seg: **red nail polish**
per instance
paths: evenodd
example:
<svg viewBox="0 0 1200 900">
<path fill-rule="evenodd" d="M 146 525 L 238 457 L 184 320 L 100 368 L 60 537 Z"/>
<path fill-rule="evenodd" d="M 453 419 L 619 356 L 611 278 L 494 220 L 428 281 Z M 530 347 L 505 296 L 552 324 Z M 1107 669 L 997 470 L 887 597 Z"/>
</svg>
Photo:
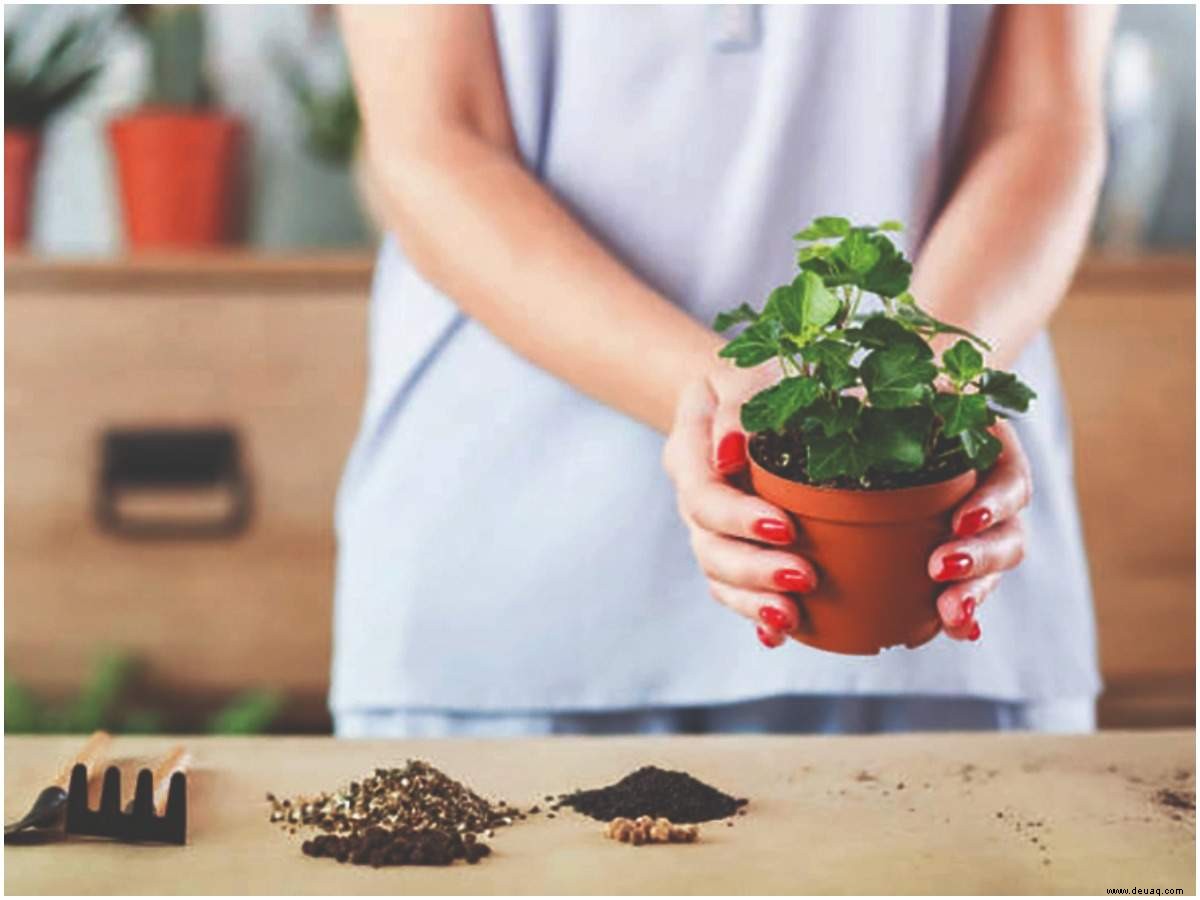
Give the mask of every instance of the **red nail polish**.
<svg viewBox="0 0 1200 900">
<path fill-rule="evenodd" d="M 944 581 L 962 577 L 971 570 L 973 563 L 972 557 L 965 553 L 953 553 L 944 557 L 942 561 L 942 569 L 937 575 L 935 580 Z"/>
<path fill-rule="evenodd" d="M 789 632 L 795 627 L 788 614 L 782 610 L 774 606 L 764 605 L 759 610 L 758 614 L 760 619 L 764 624 L 777 631 Z"/>
<path fill-rule="evenodd" d="M 779 646 L 783 641 L 782 637 L 775 637 L 772 633 L 762 626 L 758 626 L 756 632 L 759 640 L 765 647 L 773 649 Z"/>
<path fill-rule="evenodd" d="M 969 620 L 974 614 L 976 607 L 976 601 L 970 597 L 966 597 L 962 603 L 962 621 Z"/>
<path fill-rule="evenodd" d="M 977 621 L 975 622 L 972 627 L 968 635 L 969 640 L 973 641 L 978 641 L 981 636 L 981 628 Z"/>
<path fill-rule="evenodd" d="M 812 590 L 815 586 L 811 577 L 804 571 L 796 569 L 779 569 L 773 575 L 774 584 L 783 591 L 804 593 Z"/>
<path fill-rule="evenodd" d="M 718 445 L 716 457 L 716 468 L 723 474 L 731 473 L 743 467 L 746 462 L 746 439 L 744 434 L 740 432 L 731 432 L 722 438 Z"/>
<path fill-rule="evenodd" d="M 961 537 L 971 536 L 985 530 L 992 522 L 992 513 L 987 508 L 980 508 L 966 513 L 960 517 L 956 534 Z"/>
<path fill-rule="evenodd" d="M 768 542 L 780 544 L 786 544 L 792 542 L 792 534 L 790 526 L 786 522 L 776 519 L 765 518 L 757 520 L 751 528 L 757 536 Z"/>
</svg>

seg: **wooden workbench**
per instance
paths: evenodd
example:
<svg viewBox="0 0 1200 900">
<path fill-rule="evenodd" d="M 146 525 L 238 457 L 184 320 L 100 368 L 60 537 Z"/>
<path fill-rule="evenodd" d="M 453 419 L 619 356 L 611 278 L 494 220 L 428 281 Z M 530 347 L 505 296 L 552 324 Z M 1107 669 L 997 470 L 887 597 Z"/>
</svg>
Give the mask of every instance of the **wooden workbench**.
<svg viewBox="0 0 1200 900">
<path fill-rule="evenodd" d="M 350 742 L 323 738 L 202 738 L 189 741 L 199 764 L 191 786 L 188 847 L 130 846 L 79 840 L 5 849 L 6 893 L 716 893 L 1103 893 L 1114 887 L 1177 888 L 1195 894 L 1195 815 L 1155 800 L 1163 788 L 1195 795 L 1195 732 L 1177 730 L 1069 737 L 999 734 L 862 737 L 563 738 L 493 741 Z M 604 839 L 598 823 L 565 809 L 552 821 L 541 814 L 495 833 L 493 855 L 474 867 L 369 869 L 302 856 L 300 839 L 267 822 L 266 790 L 284 796 L 333 788 L 380 765 L 399 765 L 409 756 L 424 758 L 491 797 L 527 807 L 550 793 L 608 784 L 644 763 L 684 769 L 731 793 L 751 798 L 746 817 L 702 826 L 700 844 L 633 847 Z M 15 819 L 80 740 L 68 738 L 6 738 L 5 817 Z M 169 747 L 169 738 L 116 740 L 112 753 L 129 763 Z"/>
</svg>

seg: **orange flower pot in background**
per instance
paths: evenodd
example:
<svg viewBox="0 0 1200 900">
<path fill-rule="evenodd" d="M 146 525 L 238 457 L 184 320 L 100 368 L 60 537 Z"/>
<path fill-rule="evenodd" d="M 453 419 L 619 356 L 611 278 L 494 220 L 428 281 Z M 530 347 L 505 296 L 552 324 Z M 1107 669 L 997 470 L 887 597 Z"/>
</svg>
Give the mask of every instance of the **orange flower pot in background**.
<svg viewBox="0 0 1200 900">
<path fill-rule="evenodd" d="M 916 647 L 934 638 L 941 628 L 935 600 L 942 587 L 927 574 L 930 553 L 949 537 L 952 509 L 973 489 L 977 477 L 973 469 L 943 482 L 894 490 L 848 490 L 816 487 L 783 478 L 766 470 L 751 457 L 751 482 L 758 495 L 793 514 L 798 524 L 796 549 L 818 568 L 819 588 L 799 598 L 800 627 L 790 636 L 806 644 L 836 653 L 870 655 L 892 646 Z"/>
<path fill-rule="evenodd" d="M 235 231 L 243 132 L 240 121 L 218 113 L 147 109 L 109 122 L 109 135 L 114 150 L 128 246 L 133 249 L 205 247 L 219 245 L 231 240 Z"/>
<path fill-rule="evenodd" d="M 6 247 L 18 247 L 24 245 L 28 237 L 34 179 L 40 154 L 41 139 L 39 133 L 31 129 L 6 128 L 4 133 L 5 195 L 5 211 L 4 230 Z"/>
</svg>

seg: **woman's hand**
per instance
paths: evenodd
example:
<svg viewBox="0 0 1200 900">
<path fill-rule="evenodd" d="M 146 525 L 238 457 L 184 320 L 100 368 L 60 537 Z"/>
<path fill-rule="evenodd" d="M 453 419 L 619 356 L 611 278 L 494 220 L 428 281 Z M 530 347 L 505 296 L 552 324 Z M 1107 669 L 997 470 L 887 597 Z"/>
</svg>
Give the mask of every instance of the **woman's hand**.
<svg viewBox="0 0 1200 900">
<path fill-rule="evenodd" d="M 691 534 L 691 544 L 716 600 L 757 624 L 758 639 L 767 647 L 779 647 L 798 623 L 798 610 L 786 593 L 805 593 L 815 589 L 819 577 L 811 561 L 786 549 L 794 540 L 793 522 L 785 511 L 732 485 L 728 479 L 747 467 L 746 439 L 740 425 L 740 407 L 745 400 L 780 377 L 776 367 L 770 364 L 747 370 L 721 364 L 684 389 L 663 453 L 664 466 L 677 487 L 680 513 Z M 977 640 L 982 632 L 974 613 L 994 588 L 1003 572 L 1016 566 L 1024 555 L 1024 534 L 1017 513 L 1029 503 L 1032 487 L 1029 464 L 1010 424 L 1001 421 L 994 429 L 1004 448 L 997 464 L 954 512 L 952 523 L 955 539 L 938 547 L 929 558 L 929 574 L 935 581 L 955 583 L 938 597 L 937 608 L 947 634 L 956 640 Z"/>
<path fill-rule="evenodd" d="M 955 539 L 939 546 L 930 557 L 928 572 L 936 582 L 955 582 L 938 597 L 937 606 L 946 634 L 957 640 L 978 640 L 982 632 L 974 613 L 995 587 L 1002 573 L 1015 567 L 1024 557 L 1025 535 L 1018 513 L 1030 503 L 1033 488 L 1030 467 L 1015 431 L 1009 423 L 1001 421 L 992 430 L 1003 446 L 1000 458 L 976 488 L 955 510 L 952 521 Z"/>
<path fill-rule="evenodd" d="M 743 470 L 747 465 L 746 439 L 740 424 L 740 406 L 756 392 L 780 379 L 780 373 L 773 363 L 750 369 L 737 369 L 722 362 L 683 390 L 662 456 L 665 468 L 676 485 L 680 514 L 690 530 L 693 550 L 708 579 L 713 598 L 756 623 L 759 640 L 768 647 L 780 646 L 799 621 L 795 603 L 782 592 L 803 593 L 815 589 L 817 572 L 809 560 L 785 549 L 795 538 L 792 521 L 785 511 L 728 483 L 727 478 Z"/>
</svg>

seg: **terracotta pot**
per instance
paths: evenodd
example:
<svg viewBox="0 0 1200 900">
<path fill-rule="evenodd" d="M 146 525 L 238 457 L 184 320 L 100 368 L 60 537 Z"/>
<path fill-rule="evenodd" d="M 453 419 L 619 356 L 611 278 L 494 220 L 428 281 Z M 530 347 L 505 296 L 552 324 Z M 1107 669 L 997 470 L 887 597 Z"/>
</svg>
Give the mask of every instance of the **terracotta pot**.
<svg viewBox="0 0 1200 900">
<path fill-rule="evenodd" d="M 4 133 L 5 189 L 5 247 L 16 247 L 24 245 L 28 237 L 33 188 L 41 144 L 40 132 L 30 129 L 6 128 Z"/>
<path fill-rule="evenodd" d="M 812 487 L 770 473 L 751 458 L 751 482 L 758 495 L 791 513 L 798 527 L 795 549 L 816 565 L 820 581 L 817 591 L 797 597 L 801 623 L 791 637 L 811 646 L 842 654 L 870 655 L 895 645 L 915 648 L 934 638 L 941 628 L 934 601 L 941 589 L 928 575 L 928 560 L 933 549 L 949 537 L 952 510 L 974 487 L 977 474 L 972 470 L 940 483 L 896 490 L 859 491 Z"/>
<path fill-rule="evenodd" d="M 133 249 L 205 247 L 225 243 L 234 237 L 243 132 L 240 121 L 217 113 L 148 109 L 109 122 L 108 131 L 115 155 L 127 242 Z"/>
</svg>

